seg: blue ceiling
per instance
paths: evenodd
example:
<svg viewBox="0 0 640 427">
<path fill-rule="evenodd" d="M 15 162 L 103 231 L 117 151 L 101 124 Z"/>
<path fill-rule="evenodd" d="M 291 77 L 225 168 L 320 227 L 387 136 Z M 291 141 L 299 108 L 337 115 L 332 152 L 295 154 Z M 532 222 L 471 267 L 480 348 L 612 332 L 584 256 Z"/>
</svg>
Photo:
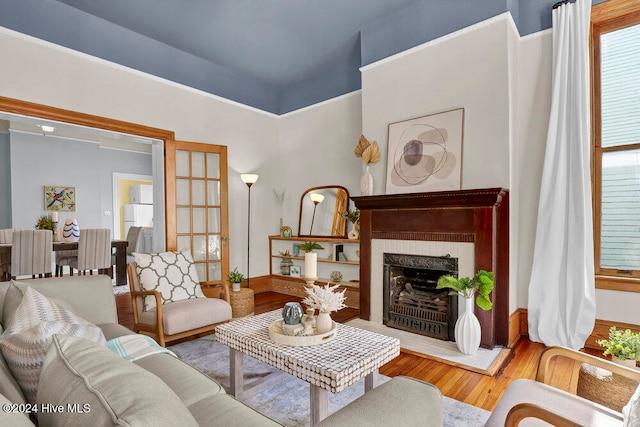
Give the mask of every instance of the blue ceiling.
<svg viewBox="0 0 640 427">
<path fill-rule="evenodd" d="M 361 88 L 359 67 L 510 10 L 522 36 L 551 26 L 551 0 L 190 0 L 1 0 L 0 5 L 0 26 L 20 32 L 176 82 L 275 114 L 282 114 Z"/>
</svg>

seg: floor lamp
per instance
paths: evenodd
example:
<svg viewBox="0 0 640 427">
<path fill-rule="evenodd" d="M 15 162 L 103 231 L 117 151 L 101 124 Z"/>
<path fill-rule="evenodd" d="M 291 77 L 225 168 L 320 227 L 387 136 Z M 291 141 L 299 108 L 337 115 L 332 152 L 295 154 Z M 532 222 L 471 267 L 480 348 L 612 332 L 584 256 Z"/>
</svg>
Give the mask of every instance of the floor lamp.
<svg viewBox="0 0 640 427">
<path fill-rule="evenodd" d="M 251 187 L 258 179 L 258 174 L 241 174 L 241 178 L 243 182 L 247 185 L 248 189 L 248 221 L 247 244 L 247 286 L 250 287 L 250 226 L 250 214 L 251 210 L 250 206 L 251 196 Z"/>
</svg>

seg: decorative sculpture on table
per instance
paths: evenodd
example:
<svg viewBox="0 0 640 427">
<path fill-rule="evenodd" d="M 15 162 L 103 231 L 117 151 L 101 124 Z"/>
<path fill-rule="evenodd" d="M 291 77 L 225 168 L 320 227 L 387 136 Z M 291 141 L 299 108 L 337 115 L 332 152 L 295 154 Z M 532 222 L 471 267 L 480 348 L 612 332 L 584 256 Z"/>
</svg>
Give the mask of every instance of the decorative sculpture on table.
<svg viewBox="0 0 640 427">
<path fill-rule="evenodd" d="M 330 286 L 330 283 L 322 287 L 317 285 L 313 285 L 309 288 L 305 289 L 307 296 L 302 302 L 306 305 L 307 309 L 318 309 L 319 312 L 316 318 L 316 333 L 319 334 L 325 333 L 331 330 L 333 321 L 330 316 L 331 312 L 339 310 L 346 307 L 345 303 L 344 305 L 346 288 L 341 291 L 335 291 L 340 285 Z"/>
<path fill-rule="evenodd" d="M 78 223 L 75 218 L 68 218 L 65 222 L 63 229 L 63 240 L 66 242 L 77 242 L 79 238 L 80 234 Z"/>
</svg>

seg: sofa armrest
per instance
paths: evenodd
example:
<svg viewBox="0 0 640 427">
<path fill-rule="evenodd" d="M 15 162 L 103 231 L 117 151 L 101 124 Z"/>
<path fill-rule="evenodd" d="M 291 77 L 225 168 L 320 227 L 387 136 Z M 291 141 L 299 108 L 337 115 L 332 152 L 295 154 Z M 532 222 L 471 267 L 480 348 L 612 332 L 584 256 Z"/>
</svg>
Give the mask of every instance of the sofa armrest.
<svg viewBox="0 0 640 427">
<path fill-rule="evenodd" d="M 530 403 L 522 403 L 514 406 L 508 413 L 505 422 L 505 427 L 514 427 L 519 425 L 522 420 L 532 417 L 537 418 L 557 427 L 579 427 L 581 425 L 565 418 L 558 414 L 550 411 L 537 405 Z"/>
<path fill-rule="evenodd" d="M 365 394 L 325 419 L 318 425 L 323 427 L 336 426 L 389 426 L 394 425 L 427 427 L 443 425 L 443 411 L 442 396 L 438 388 L 431 384 L 412 378 L 399 376 L 395 377 Z"/>
</svg>

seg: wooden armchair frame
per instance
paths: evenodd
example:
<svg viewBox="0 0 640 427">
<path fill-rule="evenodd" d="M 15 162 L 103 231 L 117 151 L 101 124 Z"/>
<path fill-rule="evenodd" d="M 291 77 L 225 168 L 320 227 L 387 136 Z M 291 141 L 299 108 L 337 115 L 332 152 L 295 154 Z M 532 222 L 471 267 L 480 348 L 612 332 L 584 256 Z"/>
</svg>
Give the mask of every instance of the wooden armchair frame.
<svg viewBox="0 0 640 427">
<path fill-rule="evenodd" d="M 536 374 L 536 381 L 550 385 L 550 381 L 551 371 L 550 366 L 555 357 L 565 357 L 580 363 L 586 363 L 593 366 L 604 369 L 618 375 L 640 382 L 640 371 L 635 370 L 589 354 L 563 347 L 552 346 L 545 349 L 541 355 Z M 522 403 L 512 407 L 506 418 L 505 426 L 517 426 L 524 419 L 530 417 L 538 418 L 556 426 L 565 427 L 572 427 L 577 426 L 577 424 L 557 414 L 547 410 L 537 405 L 528 403 Z M 571 390 L 571 393 L 575 394 L 576 390 Z"/>
<path fill-rule="evenodd" d="M 128 265 L 127 270 L 134 321 L 134 332 L 138 333 L 143 332 L 151 333 L 155 335 L 159 345 L 165 347 L 166 343 L 188 337 L 207 332 L 214 331 L 216 326 L 221 323 L 212 324 L 171 335 L 165 335 L 163 321 L 162 300 L 160 292 L 140 290 L 141 287 L 136 269 L 136 263 L 133 262 Z M 154 296 L 156 303 L 156 325 L 151 324 L 141 323 L 139 315 L 143 302 L 144 296 Z M 230 294 L 229 285 L 223 281 L 223 288 L 224 298 L 230 305 Z"/>
</svg>

